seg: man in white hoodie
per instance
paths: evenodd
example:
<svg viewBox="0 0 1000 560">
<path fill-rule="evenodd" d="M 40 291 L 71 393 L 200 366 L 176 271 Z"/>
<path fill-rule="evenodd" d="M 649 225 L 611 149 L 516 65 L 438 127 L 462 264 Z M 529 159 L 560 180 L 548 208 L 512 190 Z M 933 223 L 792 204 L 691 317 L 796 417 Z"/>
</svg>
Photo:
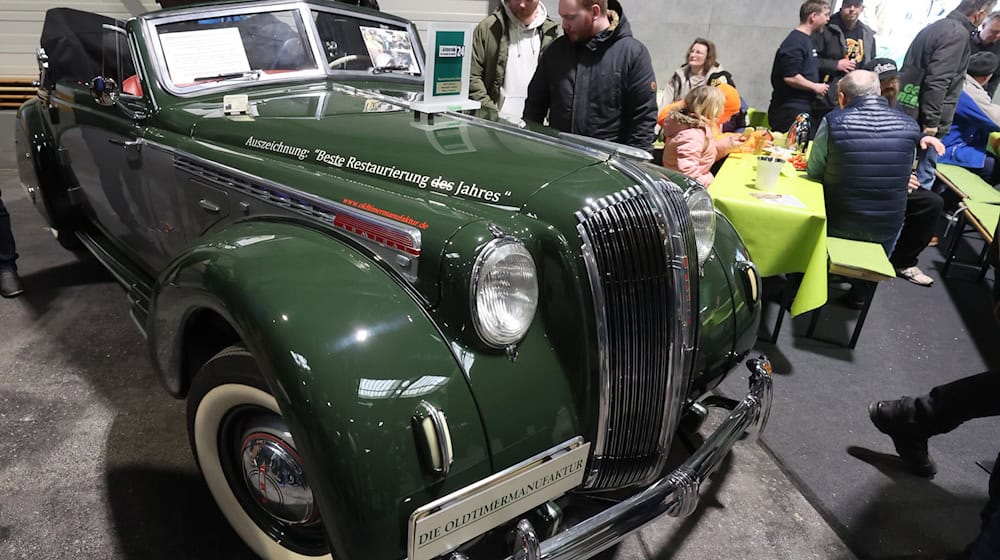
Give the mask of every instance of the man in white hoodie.
<svg viewBox="0 0 1000 560">
<path fill-rule="evenodd" d="M 545 6 L 537 0 L 501 0 L 500 6 L 477 26 L 473 35 L 473 54 L 471 71 L 470 98 L 479 101 L 484 108 L 495 110 L 508 120 L 519 121 L 523 113 L 528 84 L 534 74 L 541 51 L 558 36 L 559 25 L 549 18 Z"/>
</svg>

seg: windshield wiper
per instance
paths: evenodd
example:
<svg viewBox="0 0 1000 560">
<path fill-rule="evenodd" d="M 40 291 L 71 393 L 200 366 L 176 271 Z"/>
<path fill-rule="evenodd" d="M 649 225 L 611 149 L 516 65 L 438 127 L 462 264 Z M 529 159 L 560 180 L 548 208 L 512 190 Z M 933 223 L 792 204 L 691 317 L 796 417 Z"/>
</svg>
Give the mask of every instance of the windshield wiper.
<svg viewBox="0 0 1000 560">
<path fill-rule="evenodd" d="M 261 74 L 261 70 L 253 70 L 248 72 L 240 72 L 226 73 L 208 76 L 196 77 L 192 80 L 195 82 L 206 81 L 218 81 L 234 79 L 244 79 L 254 81 L 259 79 Z"/>
<path fill-rule="evenodd" d="M 403 71 L 411 74 L 415 74 L 412 72 L 410 72 L 410 65 L 385 65 L 383 66 L 376 66 L 371 69 L 373 74 L 385 73 Z"/>
</svg>

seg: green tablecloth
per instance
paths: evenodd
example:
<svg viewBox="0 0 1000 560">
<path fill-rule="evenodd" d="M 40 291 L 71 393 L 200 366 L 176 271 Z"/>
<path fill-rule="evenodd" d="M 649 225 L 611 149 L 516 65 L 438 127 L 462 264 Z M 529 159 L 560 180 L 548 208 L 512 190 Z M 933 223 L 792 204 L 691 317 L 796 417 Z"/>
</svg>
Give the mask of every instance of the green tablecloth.
<svg viewBox="0 0 1000 560">
<path fill-rule="evenodd" d="M 998 191 L 969 169 L 954 165 L 941 163 L 937 165 L 937 172 L 950 182 L 968 198 L 980 202 L 990 204 L 1000 204 L 1000 191 Z"/>
<path fill-rule="evenodd" d="M 726 160 L 709 189 L 717 209 L 728 218 L 744 241 L 761 275 L 768 276 L 796 272 L 805 273 L 791 308 L 793 316 L 821 307 L 827 301 L 827 248 L 825 208 L 822 185 L 806 178 L 803 172 L 794 172 L 789 165 L 779 179 L 775 194 L 790 195 L 805 205 L 803 209 L 766 201 L 755 197 L 769 194 L 753 188 L 756 175 L 756 158 L 748 154 L 732 154 Z"/>
</svg>

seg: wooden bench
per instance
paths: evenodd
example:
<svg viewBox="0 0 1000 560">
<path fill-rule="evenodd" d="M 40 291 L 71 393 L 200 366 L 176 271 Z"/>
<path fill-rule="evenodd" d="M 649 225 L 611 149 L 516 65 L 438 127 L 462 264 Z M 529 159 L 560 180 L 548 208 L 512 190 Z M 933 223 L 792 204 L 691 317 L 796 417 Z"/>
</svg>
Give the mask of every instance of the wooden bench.
<svg viewBox="0 0 1000 560">
<path fill-rule="evenodd" d="M 25 101 L 37 95 L 38 87 L 34 85 L 34 78 L 8 77 L 0 77 L 0 108 L 7 108 L 16 109 Z"/>
<path fill-rule="evenodd" d="M 959 210 L 955 216 L 958 220 L 956 231 L 949 242 L 944 266 L 942 270 L 942 276 L 946 276 L 955 258 L 959 240 L 964 237 L 972 236 L 980 238 L 984 241 L 984 246 L 975 264 L 980 269 L 979 278 L 983 279 L 988 269 L 985 259 L 986 251 L 990 244 L 1000 216 L 1000 192 L 974 173 L 965 168 L 949 164 L 938 164 L 937 169 L 937 177 L 946 187 L 958 196 L 960 203 Z"/>
<path fill-rule="evenodd" d="M 895 272 L 881 244 L 832 237 L 828 237 L 829 273 L 853 279 L 862 283 L 865 289 L 865 299 L 848 346 L 851 350 L 855 348 L 868 313 L 878 282 L 895 278 Z M 805 336 L 812 338 L 819 322 L 822 307 L 814 311 Z"/>
</svg>

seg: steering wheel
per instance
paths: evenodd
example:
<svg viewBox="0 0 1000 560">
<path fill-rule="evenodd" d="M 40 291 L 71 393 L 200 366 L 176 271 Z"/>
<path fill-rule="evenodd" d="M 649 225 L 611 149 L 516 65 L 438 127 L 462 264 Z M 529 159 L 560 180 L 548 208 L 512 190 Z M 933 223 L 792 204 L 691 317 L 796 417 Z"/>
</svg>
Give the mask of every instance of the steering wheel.
<svg viewBox="0 0 1000 560">
<path fill-rule="evenodd" d="M 359 57 L 356 53 L 343 56 L 339 57 L 329 62 L 328 67 L 332 69 L 336 66 L 342 65 L 359 59 Z"/>
</svg>

